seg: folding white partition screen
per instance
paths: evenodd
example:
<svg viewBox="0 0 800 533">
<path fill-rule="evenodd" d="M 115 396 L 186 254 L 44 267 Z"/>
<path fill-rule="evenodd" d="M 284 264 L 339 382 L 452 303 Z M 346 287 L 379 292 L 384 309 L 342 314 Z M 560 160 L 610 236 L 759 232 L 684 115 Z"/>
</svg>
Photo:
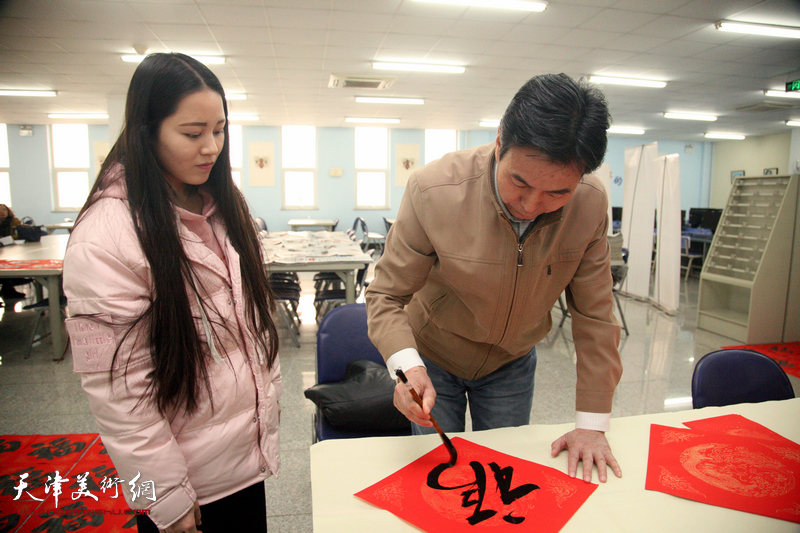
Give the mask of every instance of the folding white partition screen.
<svg viewBox="0 0 800 533">
<path fill-rule="evenodd" d="M 656 267 L 653 302 L 669 314 L 676 313 L 679 305 L 680 285 L 681 210 L 679 154 L 671 154 L 657 157 L 655 163 L 656 171 L 656 224 L 657 228 L 656 241 Z"/>
<path fill-rule="evenodd" d="M 624 198 L 622 228 L 624 246 L 628 249 L 628 271 L 622 291 L 631 296 L 643 299 L 649 299 L 650 277 L 654 235 L 655 207 L 655 159 L 657 155 L 657 142 L 649 144 L 625 148 L 625 167 Z"/>
<path fill-rule="evenodd" d="M 608 217 L 608 229 L 607 234 L 612 236 L 613 232 L 612 215 L 611 192 L 611 178 L 612 176 L 609 163 L 602 163 L 598 169 L 594 171 L 594 174 L 599 177 L 605 188 L 608 200 L 608 209 L 607 213 Z"/>
</svg>

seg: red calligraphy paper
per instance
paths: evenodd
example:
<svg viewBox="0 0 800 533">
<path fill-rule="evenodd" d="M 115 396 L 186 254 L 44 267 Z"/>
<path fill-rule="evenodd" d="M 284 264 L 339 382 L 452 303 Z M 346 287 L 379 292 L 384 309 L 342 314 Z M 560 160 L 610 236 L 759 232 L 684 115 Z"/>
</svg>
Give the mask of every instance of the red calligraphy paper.
<svg viewBox="0 0 800 533">
<path fill-rule="evenodd" d="M 800 523 L 800 446 L 763 426 L 737 415 L 687 422 L 688 429 L 651 425 L 648 465 L 645 488 L 704 503 L 794 522 Z"/>
<path fill-rule="evenodd" d="M 454 533 L 487 530 L 494 532 L 517 531 L 557 532 L 564 526 L 598 486 L 571 478 L 558 470 L 502 453 L 456 437 L 452 441 L 458 452 L 458 460 L 455 466 L 447 468 L 445 463 L 449 460 L 449 454 L 442 445 L 377 483 L 357 493 L 357 497 L 384 509 L 429 533 L 441 532 Z"/>
</svg>

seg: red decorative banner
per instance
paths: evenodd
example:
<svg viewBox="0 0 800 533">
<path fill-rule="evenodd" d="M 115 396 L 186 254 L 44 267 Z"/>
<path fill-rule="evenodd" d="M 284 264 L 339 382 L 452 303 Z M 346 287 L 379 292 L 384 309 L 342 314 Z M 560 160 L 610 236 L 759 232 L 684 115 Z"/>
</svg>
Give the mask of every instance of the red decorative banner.
<svg viewBox="0 0 800 533">
<path fill-rule="evenodd" d="M 456 466 L 448 467 L 449 455 L 443 444 L 377 483 L 354 495 L 388 511 L 429 533 L 439 532 L 446 533 L 473 532 L 488 530 L 493 532 L 516 531 L 557 532 L 564 526 L 598 486 L 571 478 L 561 471 L 499 452 L 456 437 L 451 440 L 459 453 Z"/>
<path fill-rule="evenodd" d="M 32 269 L 43 270 L 61 270 L 63 267 L 63 260 L 0 260 L 0 270 L 28 270 Z"/>
<path fill-rule="evenodd" d="M 704 503 L 794 522 L 800 523 L 800 446 L 765 427 L 737 414 L 684 423 L 689 429 L 651 425 L 648 465 L 645 488 Z"/>
</svg>

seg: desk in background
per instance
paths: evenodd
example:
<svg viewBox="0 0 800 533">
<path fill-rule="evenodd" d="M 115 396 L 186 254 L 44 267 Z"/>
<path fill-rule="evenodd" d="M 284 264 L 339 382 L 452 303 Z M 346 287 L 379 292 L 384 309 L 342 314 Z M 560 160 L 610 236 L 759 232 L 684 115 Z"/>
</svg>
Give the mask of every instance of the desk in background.
<svg viewBox="0 0 800 533">
<path fill-rule="evenodd" d="M 49 309 L 48 307 L 54 357 L 58 358 L 63 350 L 65 338 L 64 325 L 60 308 L 60 297 L 62 293 L 62 278 L 63 262 L 69 235 L 48 235 L 41 238 L 40 242 L 18 244 L 11 246 L 0 248 L 0 277 L 31 278 L 41 278 L 48 289 Z M 37 295 L 41 300 L 42 294 L 39 288 Z"/>
<path fill-rule="evenodd" d="M 333 231 L 334 227 L 338 221 L 330 219 L 291 219 L 287 222 L 290 227 L 291 231 L 297 231 L 306 230 L 310 228 L 322 228 L 327 231 Z"/>
<path fill-rule="evenodd" d="M 344 232 L 284 232 L 268 234 L 260 239 L 268 262 L 269 272 L 335 272 L 345 283 L 346 303 L 354 303 L 356 298 L 355 289 L 355 272 L 373 261 L 370 255 L 365 254 L 357 243 L 348 238 Z"/>
<path fill-rule="evenodd" d="M 800 528 L 798 524 L 687 500 L 659 492 L 645 490 L 650 425 L 654 423 L 681 428 L 683 422 L 734 413 L 744 416 L 767 427 L 796 442 L 800 441 L 800 398 L 789 400 L 646 415 L 613 419 L 607 437 L 623 472 L 623 478 L 616 478 L 609 469 L 607 483 L 601 484 L 563 529 L 563 533 L 610 532 L 651 533 L 685 531 L 708 533 L 797 532 Z M 419 532 L 417 528 L 388 512 L 356 498 L 353 494 L 385 478 L 441 444 L 437 434 L 423 436 L 328 440 L 312 445 L 310 453 L 313 503 L 313 528 L 315 533 L 362 532 Z M 457 434 L 468 440 L 493 449 L 566 472 L 568 455 L 563 451 L 556 459 L 550 456 L 550 443 L 574 428 L 573 423 L 558 425 L 536 425 Z M 592 481 L 597 482 L 596 471 Z"/>
<path fill-rule="evenodd" d="M 48 234 L 51 234 L 58 230 L 66 230 L 69 232 L 71 232 L 74 226 L 74 222 L 62 222 L 64 223 L 46 224 L 42 226 Z"/>
</svg>

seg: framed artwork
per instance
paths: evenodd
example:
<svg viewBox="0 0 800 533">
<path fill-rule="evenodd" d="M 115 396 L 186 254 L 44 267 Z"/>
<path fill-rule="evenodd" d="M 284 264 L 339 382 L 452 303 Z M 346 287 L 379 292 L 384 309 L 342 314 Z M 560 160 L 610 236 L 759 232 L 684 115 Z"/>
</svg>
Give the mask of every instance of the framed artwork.
<svg viewBox="0 0 800 533">
<path fill-rule="evenodd" d="M 778 168 L 776 167 L 772 167 L 774 168 L 765 168 L 763 172 L 764 175 L 777 175 L 778 173 Z"/>
<path fill-rule="evenodd" d="M 735 171 L 731 171 L 731 183 L 733 183 L 737 177 L 742 177 L 746 174 L 744 170 L 737 170 Z"/>
</svg>

